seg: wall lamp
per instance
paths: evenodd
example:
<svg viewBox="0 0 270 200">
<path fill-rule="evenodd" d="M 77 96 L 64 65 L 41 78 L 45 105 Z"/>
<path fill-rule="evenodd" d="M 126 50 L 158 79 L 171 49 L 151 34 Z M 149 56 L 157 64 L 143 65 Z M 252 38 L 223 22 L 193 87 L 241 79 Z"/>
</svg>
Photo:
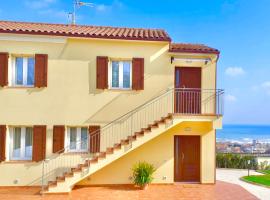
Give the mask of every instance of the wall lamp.
<svg viewBox="0 0 270 200">
<path fill-rule="evenodd" d="M 189 58 L 187 59 L 183 58 L 179 58 L 171 57 L 171 64 L 175 61 L 182 61 L 187 63 L 198 62 L 204 62 L 205 65 L 209 63 L 207 62 L 211 62 L 211 59 L 209 58 L 202 59 L 196 58 Z"/>
</svg>

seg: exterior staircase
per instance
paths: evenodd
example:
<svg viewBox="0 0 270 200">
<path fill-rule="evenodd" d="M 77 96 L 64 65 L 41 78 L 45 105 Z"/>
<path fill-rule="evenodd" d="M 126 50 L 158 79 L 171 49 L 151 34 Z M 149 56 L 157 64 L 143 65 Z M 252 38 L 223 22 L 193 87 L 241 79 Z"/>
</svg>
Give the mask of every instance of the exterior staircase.
<svg viewBox="0 0 270 200">
<path fill-rule="evenodd" d="M 90 146 L 92 141 L 98 141 L 99 145 L 99 152 L 86 153 L 84 152 L 74 154 L 68 153 L 69 146 L 67 147 L 51 157 L 46 159 L 43 161 L 42 184 L 42 193 L 61 193 L 70 192 L 77 183 L 121 157 L 163 133 L 172 127 L 180 123 L 185 120 L 174 119 L 175 105 L 176 89 L 171 89 L 140 106 L 132 111 L 117 119 L 103 127 L 91 136 L 90 141 Z M 215 110 L 212 114 L 219 115 L 222 111 L 217 108 L 217 100 L 216 96 L 220 97 L 220 95 L 224 93 L 213 89 L 212 95 L 204 95 L 208 101 L 207 106 L 208 109 Z M 189 96 L 185 94 L 184 96 Z"/>
</svg>

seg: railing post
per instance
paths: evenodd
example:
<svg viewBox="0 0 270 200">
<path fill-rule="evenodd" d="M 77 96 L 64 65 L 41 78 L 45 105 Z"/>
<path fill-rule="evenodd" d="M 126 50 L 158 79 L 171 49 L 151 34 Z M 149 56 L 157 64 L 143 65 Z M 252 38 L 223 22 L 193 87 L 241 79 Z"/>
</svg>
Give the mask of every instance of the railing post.
<svg viewBox="0 0 270 200">
<path fill-rule="evenodd" d="M 171 94 L 172 92 L 172 97 L 171 108 L 172 108 L 171 112 L 173 115 L 174 111 L 174 96 L 175 90 L 173 87 Z"/>
<path fill-rule="evenodd" d="M 45 164 L 45 160 L 41 161 L 43 162 L 42 165 L 42 175 L 41 186 L 42 184 L 41 189 L 41 195 L 43 195 L 44 191 L 44 176 Z"/>
</svg>

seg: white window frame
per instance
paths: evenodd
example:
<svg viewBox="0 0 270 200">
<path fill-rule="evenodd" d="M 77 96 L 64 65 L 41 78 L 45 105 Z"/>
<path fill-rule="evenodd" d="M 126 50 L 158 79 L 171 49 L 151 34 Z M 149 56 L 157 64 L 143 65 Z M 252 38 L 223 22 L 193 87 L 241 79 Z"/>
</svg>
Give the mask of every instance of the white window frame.
<svg viewBox="0 0 270 200">
<path fill-rule="evenodd" d="M 66 152 L 88 152 L 89 150 L 89 135 L 88 128 L 86 127 L 68 127 L 67 130 L 65 139 L 65 143 L 68 148 L 66 148 Z M 70 149 L 70 129 L 72 128 L 76 128 L 76 135 L 77 133 L 76 140 L 77 138 L 76 145 L 76 149 Z M 80 143 L 81 136 L 81 132 L 82 128 L 88 129 L 87 130 L 87 145 L 86 149 L 81 149 L 81 141 Z"/>
<path fill-rule="evenodd" d="M 14 127 L 10 127 L 9 132 L 9 146 L 10 144 L 9 153 L 9 160 L 13 161 L 14 160 L 32 160 L 33 152 L 33 131 L 32 134 L 32 153 L 31 157 L 26 157 L 25 155 L 26 145 L 25 147 L 26 132 L 26 128 L 34 128 L 32 127 L 23 127 L 18 126 Z M 21 128 L 21 143 L 20 156 L 18 157 L 13 157 L 13 148 L 14 144 L 13 143 L 13 139 L 15 132 L 15 128 Z"/>
<path fill-rule="evenodd" d="M 127 90 L 131 90 L 132 88 L 132 61 L 130 60 L 111 60 L 109 63 L 108 77 L 109 83 L 109 89 L 116 89 Z M 124 88 L 123 85 L 123 62 L 129 62 L 130 64 L 130 87 L 128 88 Z M 115 62 L 119 62 L 119 87 L 112 87 L 112 63 Z"/>
<path fill-rule="evenodd" d="M 22 87 L 34 87 L 34 83 L 33 85 L 27 85 L 27 81 L 28 67 L 28 58 L 33 58 L 35 62 L 35 57 L 33 56 L 27 56 L 13 55 L 11 59 L 11 76 L 11 80 L 9 82 L 12 84 L 9 86 Z M 23 58 L 23 84 L 21 85 L 16 83 L 16 58 Z M 35 69 L 35 66 L 34 67 Z"/>
</svg>

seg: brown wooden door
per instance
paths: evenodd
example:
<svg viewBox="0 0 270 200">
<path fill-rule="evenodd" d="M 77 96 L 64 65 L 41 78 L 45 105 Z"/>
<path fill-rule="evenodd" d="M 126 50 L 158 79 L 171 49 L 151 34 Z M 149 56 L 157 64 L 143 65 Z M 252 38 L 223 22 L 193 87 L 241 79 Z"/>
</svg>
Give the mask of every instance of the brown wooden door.
<svg viewBox="0 0 270 200">
<path fill-rule="evenodd" d="M 176 67 L 175 70 L 175 113 L 186 114 L 196 114 L 201 113 L 201 68 L 197 67 Z"/>
<path fill-rule="evenodd" d="M 190 182 L 200 182 L 200 136 L 175 136 L 174 139 L 174 181 L 179 182 L 179 181 Z"/>
</svg>

